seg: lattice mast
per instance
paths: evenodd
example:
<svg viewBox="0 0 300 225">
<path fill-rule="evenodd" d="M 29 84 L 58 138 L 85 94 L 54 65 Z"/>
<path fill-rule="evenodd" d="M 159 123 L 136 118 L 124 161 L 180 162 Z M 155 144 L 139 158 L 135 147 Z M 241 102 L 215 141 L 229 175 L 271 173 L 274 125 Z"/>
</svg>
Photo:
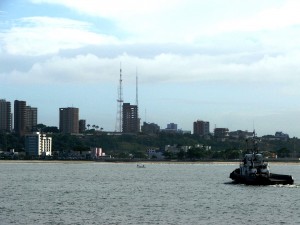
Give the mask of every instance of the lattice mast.
<svg viewBox="0 0 300 225">
<path fill-rule="evenodd" d="M 118 91 L 117 108 L 117 112 L 116 125 L 115 130 L 118 132 L 122 132 L 122 110 L 123 98 L 122 81 L 122 73 L 121 62 L 120 65 L 120 73 L 119 84 Z"/>
<path fill-rule="evenodd" d="M 140 132 L 140 120 L 138 110 L 139 112 L 138 97 L 138 76 L 137 67 L 136 69 L 136 100 L 137 112 L 138 126 L 138 132 Z"/>
<path fill-rule="evenodd" d="M 138 108 L 138 79 L 137 68 L 136 70 L 136 104 Z"/>
</svg>

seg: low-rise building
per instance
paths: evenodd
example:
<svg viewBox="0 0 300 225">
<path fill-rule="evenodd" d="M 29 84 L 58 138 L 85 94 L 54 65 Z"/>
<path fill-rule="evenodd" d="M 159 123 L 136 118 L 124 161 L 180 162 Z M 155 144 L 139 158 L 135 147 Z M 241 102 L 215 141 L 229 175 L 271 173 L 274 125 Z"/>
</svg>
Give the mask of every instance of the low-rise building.
<svg viewBox="0 0 300 225">
<path fill-rule="evenodd" d="M 238 130 L 236 131 L 229 132 L 229 137 L 235 139 L 245 139 L 253 137 L 253 132 L 249 132 L 246 130 L 247 131 Z"/>
<path fill-rule="evenodd" d="M 180 151 L 187 152 L 188 150 L 192 148 L 192 146 L 188 146 L 176 145 L 166 145 L 165 147 L 165 151 L 168 152 L 170 152 L 176 154 L 180 152 Z"/>
<path fill-rule="evenodd" d="M 25 137 L 25 151 L 28 156 L 51 156 L 52 154 L 52 137 L 47 137 L 46 134 L 43 134 L 39 132 L 34 132 L 36 133 L 28 134 Z"/>
<path fill-rule="evenodd" d="M 158 149 L 148 149 L 147 152 L 148 158 L 151 159 L 156 159 L 161 160 L 165 158 L 163 154 L 163 151 L 162 151 Z"/>
<path fill-rule="evenodd" d="M 271 141 L 287 141 L 289 139 L 289 135 L 282 132 L 276 132 L 275 135 L 266 135 L 262 136 L 263 141 L 264 140 Z"/>
<path fill-rule="evenodd" d="M 278 131 L 275 133 L 275 137 L 278 138 L 280 139 L 278 140 L 287 141 L 289 139 L 289 135 L 284 133 L 280 131 Z"/>
<path fill-rule="evenodd" d="M 215 128 L 214 131 L 214 136 L 217 140 L 224 141 L 229 137 L 229 129 L 227 128 Z"/>
<path fill-rule="evenodd" d="M 178 125 L 174 123 L 169 123 L 171 124 L 167 124 L 167 128 L 159 130 L 164 133 L 180 134 L 191 134 L 191 131 L 186 130 L 178 129 Z"/>
<path fill-rule="evenodd" d="M 105 155 L 105 154 L 102 149 L 103 148 L 97 147 L 92 147 L 90 148 L 91 152 L 90 150 L 91 154 L 91 157 L 94 158 L 98 159 L 98 158 L 106 156 Z"/>
</svg>

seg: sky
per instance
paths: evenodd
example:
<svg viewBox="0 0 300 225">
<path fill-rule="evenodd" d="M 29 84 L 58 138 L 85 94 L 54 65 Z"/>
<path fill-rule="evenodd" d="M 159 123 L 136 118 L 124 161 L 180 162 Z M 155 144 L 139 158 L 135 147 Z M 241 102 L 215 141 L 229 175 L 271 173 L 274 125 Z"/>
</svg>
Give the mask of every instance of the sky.
<svg viewBox="0 0 300 225">
<path fill-rule="evenodd" d="M 137 0 L 0 0 L 0 98 L 8 101 L 23 100 L 29 105 L 38 108 L 38 122 L 50 126 L 59 126 L 59 107 L 79 107 L 80 119 L 85 119 L 87 123 L 97 125 L 107 131 L 114 131 L 116 124 L 119 77 L 121 66 L 123 81 L 123 101 L 136 104 L 136 76 L 138 76 L 138 103 L 141 122 L 155 123 L 165 129 L 169 123 L 175 123 L 183 130 L 193 130 L 193 122 L 197 120 L 209 121 L 211 132 L 215 127 L 227 128 L 231 131 L 255 129 L 258 135 L 274 134 L 277 130 L 300 138 L 300 0 L 155 0 L 149 1 Z"/>
</svg>

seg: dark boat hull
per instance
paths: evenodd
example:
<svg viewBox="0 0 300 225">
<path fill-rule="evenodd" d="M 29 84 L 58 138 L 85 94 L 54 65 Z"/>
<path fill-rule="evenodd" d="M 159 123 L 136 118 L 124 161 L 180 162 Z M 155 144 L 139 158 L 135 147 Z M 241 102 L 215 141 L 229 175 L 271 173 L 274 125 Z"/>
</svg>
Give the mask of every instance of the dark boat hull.
<svg viewBox="0 0 300 225">
<path fill-rule="evenodd" d="M 283 184 L 281 185 L 293 184 L 294 182 L 293 178 L 289 175 L 275 174 L 272 173 L 268 176 L 260 175 L 248 176 L 244 176 L 240 175 L 240 173 L 239 169 L 235 169 L 230 175 L 230 178 L 236 182 L 236 183 L 240 183 L 250 185 L 270 185 Z"/>
</svg>

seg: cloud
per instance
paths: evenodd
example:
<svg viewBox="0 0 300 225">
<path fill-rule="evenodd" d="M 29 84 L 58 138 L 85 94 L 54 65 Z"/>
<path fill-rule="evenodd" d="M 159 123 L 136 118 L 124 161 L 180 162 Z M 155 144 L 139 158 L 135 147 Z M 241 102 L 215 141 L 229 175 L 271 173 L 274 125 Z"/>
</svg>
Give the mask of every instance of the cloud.
<svg viewBox="0 0 300 225">
<path fill-rule="evenodd" d="M 124 1 L 114 0 L 109 1 L 101 0 L 78 1 L 66 0 L 31 0 L 32 3 L 39 4 L 47 3 L 48 4 L 56 4 L 64 6 L 85 14 L 96 16 L 112 18 L 121 18 L 125 19 L 127 17 L 132 17 L 138 15 L 148 14 L 160 11 L 165 8 L 169 8 L 176 5 L 181 2 L 178 0 L 160 0 L 146 1 L 148 2 L 137 0 L 128 0 Z"/>
<path fill-rule="evenodd" d="M 14 84 L 53 84 L 76 83 L 90 83 L 101 80 L 102 82 L 108 79 L 110 75 L 109 70 L 110 63 L 104 59 L 100 59 L 93 55 L 87 54 L 89 55 L 78 55 L 71 58 L 67 58 L 56 56 L 51 57 L 43 62 L 37 62 L 33 64 L 31 68 L 27 71 L 23 71 L 14 70 L 9 73 L 2 73 L 0 76 L 1 79 L 6 80 L 6 82 Z"/>
<path fill-rule="evenodd" d="M 237 83 L 241 84 L 250 83 L 278 83 L 287 84 L 288 82 L 299 83 L 298 72 L 300 49 L 294 46 L 300 46 L 300 31 L 295 26 L 299 21 L 299 16 L 293 8 L 299 5 L 296 1 L 288 1 L 283 4 L 277 3 L 271 6 L 262 4 L 261 8 L 254 7 L 247 9 L 250 2 L 244 4 L 236 3 L 241 12 L 237 12 L 226 3 L 200 1 L 175 2 L 165 1 L 152 1 L 146 4 L 141 1 L 132 0 L 121 3 L 121 7 L 115 7 L 117 1 L 108 2 L 104 1 L 81 1 L 31 0 L 37 4 L 59 4 L 82 13 L 98 17 L 106 17 L 113 21 L 120 26 L 119 32 L 128 30 L 130 35 L 119 39 L 117 33 L 113 33 L 104 35 L 102 31 L 96 29 L 93 20 L 82 21 L 64 18 L 44 17 L 25 17 L 14 21 L 12 27 L 1 33 L 2 49 L 6 51 L 1 56 L 8 65 L 14 65 L 10 60 L 23 59 L 19 56 L 31 56 L 23 60 L 18 60 L 19 64 L 14 67 L 4 66 L 1 71 L 1 77 L 7 82 L 14 82 L 32 80 L 38 83 L 93 82 L 103 81 L 110 82 L 114 80 L 121 61 L 130 75 L 134 73 L 137 66 L 142 73 L 141 82 L 147 83 L 214 82 Z M 282 93 L 295 93 L 283 88 Z M 289 16 L 280 21 L 277 17 Z M 286 35 L 293 37 L 286 41 Z M 223 7 L 214 7 L 218 3 Z M 269 21 L 279 21 L 274 24 Z M 239 19 L 233 19 L 236 15 Z"/>
<path fill-rule="evenodd" d="M 31 67 L 27 70 L 23 70 L 16 68 L 11 71 L 5 71 L 0 74 L 0 79 L 7 84 L 30 84 L 34 83 L 38 84 L 89 83 L 114 83 L 118 80 L 120 62 L 122 62 L 123 72 L 126 77 L 127 82 L 134 82 L 137 67 L 140 74 L 140 82 L 145 84 L 184 83 L 195 83 L 210 82 L 227 84 L 250 85 L 278 85 L 283 87 L 282 93 L 292 94 L 292 92 L 287 92 L 285 86 L 290 83 L 299 84 L 300 82 L 298 65 L 299 65 L 300 52 L 292 52 L 288 54 L 268 55 L 253 56 L 240 53 L 213 55 L 206 55 L 196 54 L 184 55 L 169 53 L 162 53 L 146 58 L 142 58 L 138 56 L 125 53 L 120 54 L 110 58 L 89 53 L 64 56 L 52 56 L 41 61 L 33 62 Z M 252 60 L 247 60 L 242 58 L 249 58 Z"/>
<path fill-rule="evenodd" d="M 268 1 L 262 2 L 258 0 L 246 1 L 207 1 L 189 0 L 185 1 L 175 0 L 156 0 L 150 1 L 130 0 L 122 1 L 114 0 L 110 1 L 100 0 L 81 1 L 61 0 L 32 0 L 33 3 L 40 4 L 44 3 L 51 4 L 58 4 L 74 10 L 79 13 L 102 18 L 106 18 L 114 22 L 121 29 L 132 35 L 126 41 L 147 43 L 146 42 L 164 43 L 165 42 L 178 42 L 193 43 L 199 39 L 209 36 L 213 36 L 224 33 L 233 32 L 256 32 L 264 30 L 274 30 L 283 29 L 300 23 L 299 9 L 300 5 L 299 1 L 294 0 L 284 1 Z"/>
<path fill-rule="evenodd" d="M 292 1 L 285 1 L 285 3 L 276 7 L 270 7 L 261 11 L 250 17 L 238 20 L 232 20 L 220 22 L 216 30 L 223 32 L 236 31 L 234 30 L 250 32 L 264 30 L 276 30 L 291 26 L 300 24 L 300 13 L 299 15 L 300 1 L 290 0 Z"/>
<path fill-rule="evenodd" d="M 101 45 L 106 44 L 117 43 L 117 40 L 113 37 L 108 35 L 98 34 L 90 31 L 91 27 L 91 24 L 84 22 L 63 18 L 39 17 L 25 17 L 27 18 L 18 19 L 15 25 L 1 34 L 0 33 L 3 44 L 2 48 L 10 54 L 21 55 L 28 55 L 32 56 L 57 53 L 63 49 L 75 49 L 86 45 L 97 44 Z"/>
<path fill-rule="evenodd" d="M 79 49 L 86 46 L 100 45 L 121 47 L 125 45 L 157 45 L 171 45 L 190 45 L 191 47 L 211 51 L 233 51 L 246 52 L 260 51 L 264 54 L 271 54 L 275 52 L 283 52 L 300 45 L 300 31 L 296 27 L 300 22 L 300 17 L 297 12 L 299 4 L 295 1 L 277 2 L 273 4 L 260 4 L 256 6 L 252 1 L 239 3 L 234 0 L 235 9 L 227 2 L 213 1 L 209 2 L 203 1 L 169 1 L 171 0 L 145 2 L 136 0 L 122 1 L 98 1 L 94 0 L 88 1 L 52 0 L 32 0 L 31 2 L 37 4 L 57 4 L 71 9 L 77 13 L 96 17 L 97 19 L 85 18 L 87 22 L 63 18 L 41 17 L 27 17 L 17 20 L 12 28 L 0 34 L 3 42 L 2 49 L 11 54 L 33 55 L 56 54 L 65 49 Z M 112 30 L 98 29 L 96 21 L 104 19 L 116 27 Z M 287 35 L 295 37 L 285 42 Z"/>
</svg>

